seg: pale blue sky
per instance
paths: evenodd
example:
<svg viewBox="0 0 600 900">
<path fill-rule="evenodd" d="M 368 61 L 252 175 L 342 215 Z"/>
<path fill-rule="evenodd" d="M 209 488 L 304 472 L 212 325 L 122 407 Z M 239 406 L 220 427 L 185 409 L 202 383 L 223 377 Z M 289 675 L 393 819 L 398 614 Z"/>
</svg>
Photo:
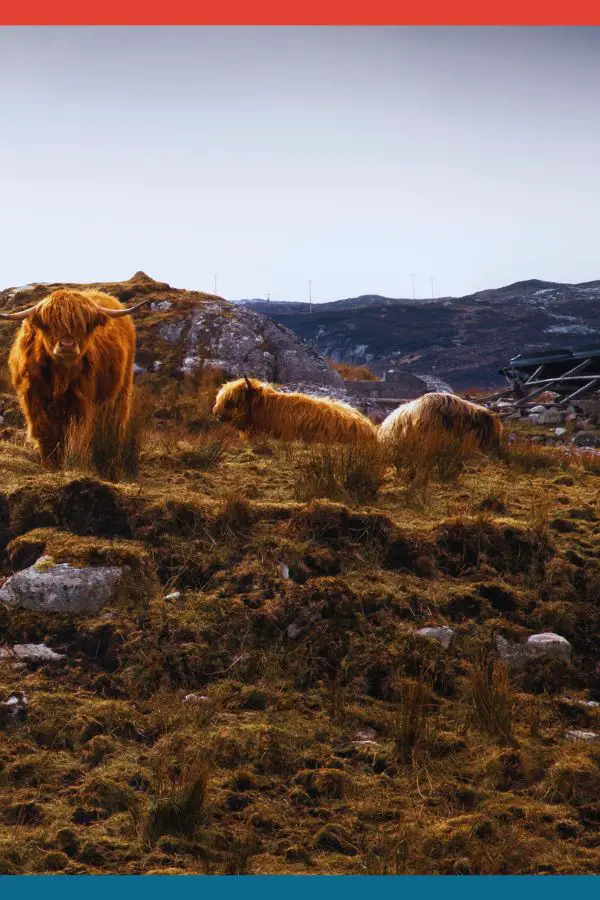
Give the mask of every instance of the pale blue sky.
<svg viewBox="0 0 600 900">
<path fill-rule="evenodd" d="M 416 273 L 417 296 L 431 296 L 430 276 L 436 277 L 435 293 L 458 295 L 531 277 L 573 282 L 600 278 L 598 239 L 600 148 L 600 29 L 559 28 L 233 28 L 50 28 L 0 28 L 0 287 L 36 281 L 125 279 L 139 269 L 176 286 L 212 290 L 218 272 L 218 292 L 232 299 L 270 295 L 273 299 L 306 300 L 310 277 L 316 301 L 373 293 L 404 297 L 413 293 L 409 273 Z"/>
</svg>

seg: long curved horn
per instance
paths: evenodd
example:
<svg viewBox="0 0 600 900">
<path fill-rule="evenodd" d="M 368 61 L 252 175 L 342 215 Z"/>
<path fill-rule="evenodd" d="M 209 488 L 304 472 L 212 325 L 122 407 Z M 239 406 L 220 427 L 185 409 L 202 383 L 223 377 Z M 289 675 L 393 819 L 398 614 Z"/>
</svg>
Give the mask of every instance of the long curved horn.
<svg viewBox="0 0 600 900">
<path fill-rule="evenodd" d="M 98 305 L 98 309 L 111 318 L 120 318 L 131 314 L 140 307 L 150 302 L 150 298 L 148 298 L 127 309 L 110 309 Z"/>
<path fill-rule="evenodd" d="M 36 309 L 39 304 L 35 304 L 35 305 L 25 309 L 17 312 L 11 313 L 0 312 L 0 318 L 10 320 L 23 320 L 29 318 Z"/>
</svg>

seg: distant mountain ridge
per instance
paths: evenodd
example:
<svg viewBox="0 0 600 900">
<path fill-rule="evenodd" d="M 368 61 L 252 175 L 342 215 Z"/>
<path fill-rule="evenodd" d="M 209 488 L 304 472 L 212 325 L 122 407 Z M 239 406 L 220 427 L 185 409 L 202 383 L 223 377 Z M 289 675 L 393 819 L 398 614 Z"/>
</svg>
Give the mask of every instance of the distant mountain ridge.
<svg viewBox="0 0 600 900">
<path fill-rule="evenodd" d="M 263 313 L 298 334 L 324 356 L 357 364 L 367 364 L 379 375 L 389 368 L 402 367 L 416 375 L 426 372 L 445 378 L 457 389 L 476 386 L 491 387 L 504 382 L 497 370 L 519 353 L 556 348 L 576 349 L 589 345 L 600 346 L 600 280 L 572 285 L 531 278 L 499 288 L 487 289 L 466 296 L 429 299 L 390 298 L 377 295 L 365 295 L 312 305 L 312 313 L 308 303 L 255 300 L 241 300 L 241 304 Z"/>
</svg>

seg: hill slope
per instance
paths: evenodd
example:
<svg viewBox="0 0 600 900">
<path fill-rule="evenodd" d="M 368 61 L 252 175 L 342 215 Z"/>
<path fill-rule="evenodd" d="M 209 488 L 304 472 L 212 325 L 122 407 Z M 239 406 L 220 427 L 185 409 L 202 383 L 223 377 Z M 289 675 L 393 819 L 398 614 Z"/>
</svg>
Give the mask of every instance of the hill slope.
<svg viewBox="0 0 600 900">
<path fill-rule="evenodd" d="M 504 383 L 497 370 L 518 352 L 563 347 L 573 348 L 595 343 L 600 347 L 600 281 L 567 286 L 535 279 L 458 298 L 443 298 L 432 301 L 387 298 L 371 295 L 314 305 L 311 315 L 308 304 L 244 301 L 248 306 L 267 315 L 294 331 L 323 355 L 357 364 L 367 363 L 378 374 L 393 366 L 401 366 L 415 374 L 430 373 L 446 379 L 457 389 L 475 386 L 491 386 Z"/>
</svg>

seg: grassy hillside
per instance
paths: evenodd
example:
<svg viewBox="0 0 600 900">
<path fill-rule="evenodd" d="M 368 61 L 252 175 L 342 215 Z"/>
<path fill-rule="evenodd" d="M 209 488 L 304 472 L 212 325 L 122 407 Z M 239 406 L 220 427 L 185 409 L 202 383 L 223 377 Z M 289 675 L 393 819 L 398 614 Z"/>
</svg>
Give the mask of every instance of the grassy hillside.
<svg viewBox="0 0 600 900">
<path fill-rule="evenodd" d="M 60 562 L 125 565 L 129 571 L 118 603 L 90 619 L 0 609 L 0 645 L 45 643 L 65 659 L 43 663 L 0 660 L 0 701 L 17 689 L 26 693 L 30 706 L 26 718 L 1 717 L 0 873 L 500 873 L 591 873 L 597 871 L 600 811 L 600 745 L 566 739 L 569 729 L 600 731 L 600 709 L 577 701 L 599 699 L 600 584 L 597 457 L 576 457 L 520 439 L 497 461 L 473 457 L 457 475 L 452 452 L 436 472 L 426 454 L 398 461 L 398 469 L 362 454 L 247 442 L 209 416 L 215 386 L 189 382 L 171 387 L 147 377 L 140 403 L 141 453 L 137 480 L 109 483 L 82 468 L 51 476 L 42 472 L 34 452 L 25 447 L 18 414 L 8 398 L 0 454 L 4 479 L 0 501 L 1 571 L 5 577 L 47 553 Z M 555 631 L 572 642 L 572 662 L 538 661 L 511 675 L 491 659 L 496 634 L 516 641 L 539 631 Z M 442 624 L 455 630 L 450 649 L 414 634 L 422 626 Z"/>
</svg>

